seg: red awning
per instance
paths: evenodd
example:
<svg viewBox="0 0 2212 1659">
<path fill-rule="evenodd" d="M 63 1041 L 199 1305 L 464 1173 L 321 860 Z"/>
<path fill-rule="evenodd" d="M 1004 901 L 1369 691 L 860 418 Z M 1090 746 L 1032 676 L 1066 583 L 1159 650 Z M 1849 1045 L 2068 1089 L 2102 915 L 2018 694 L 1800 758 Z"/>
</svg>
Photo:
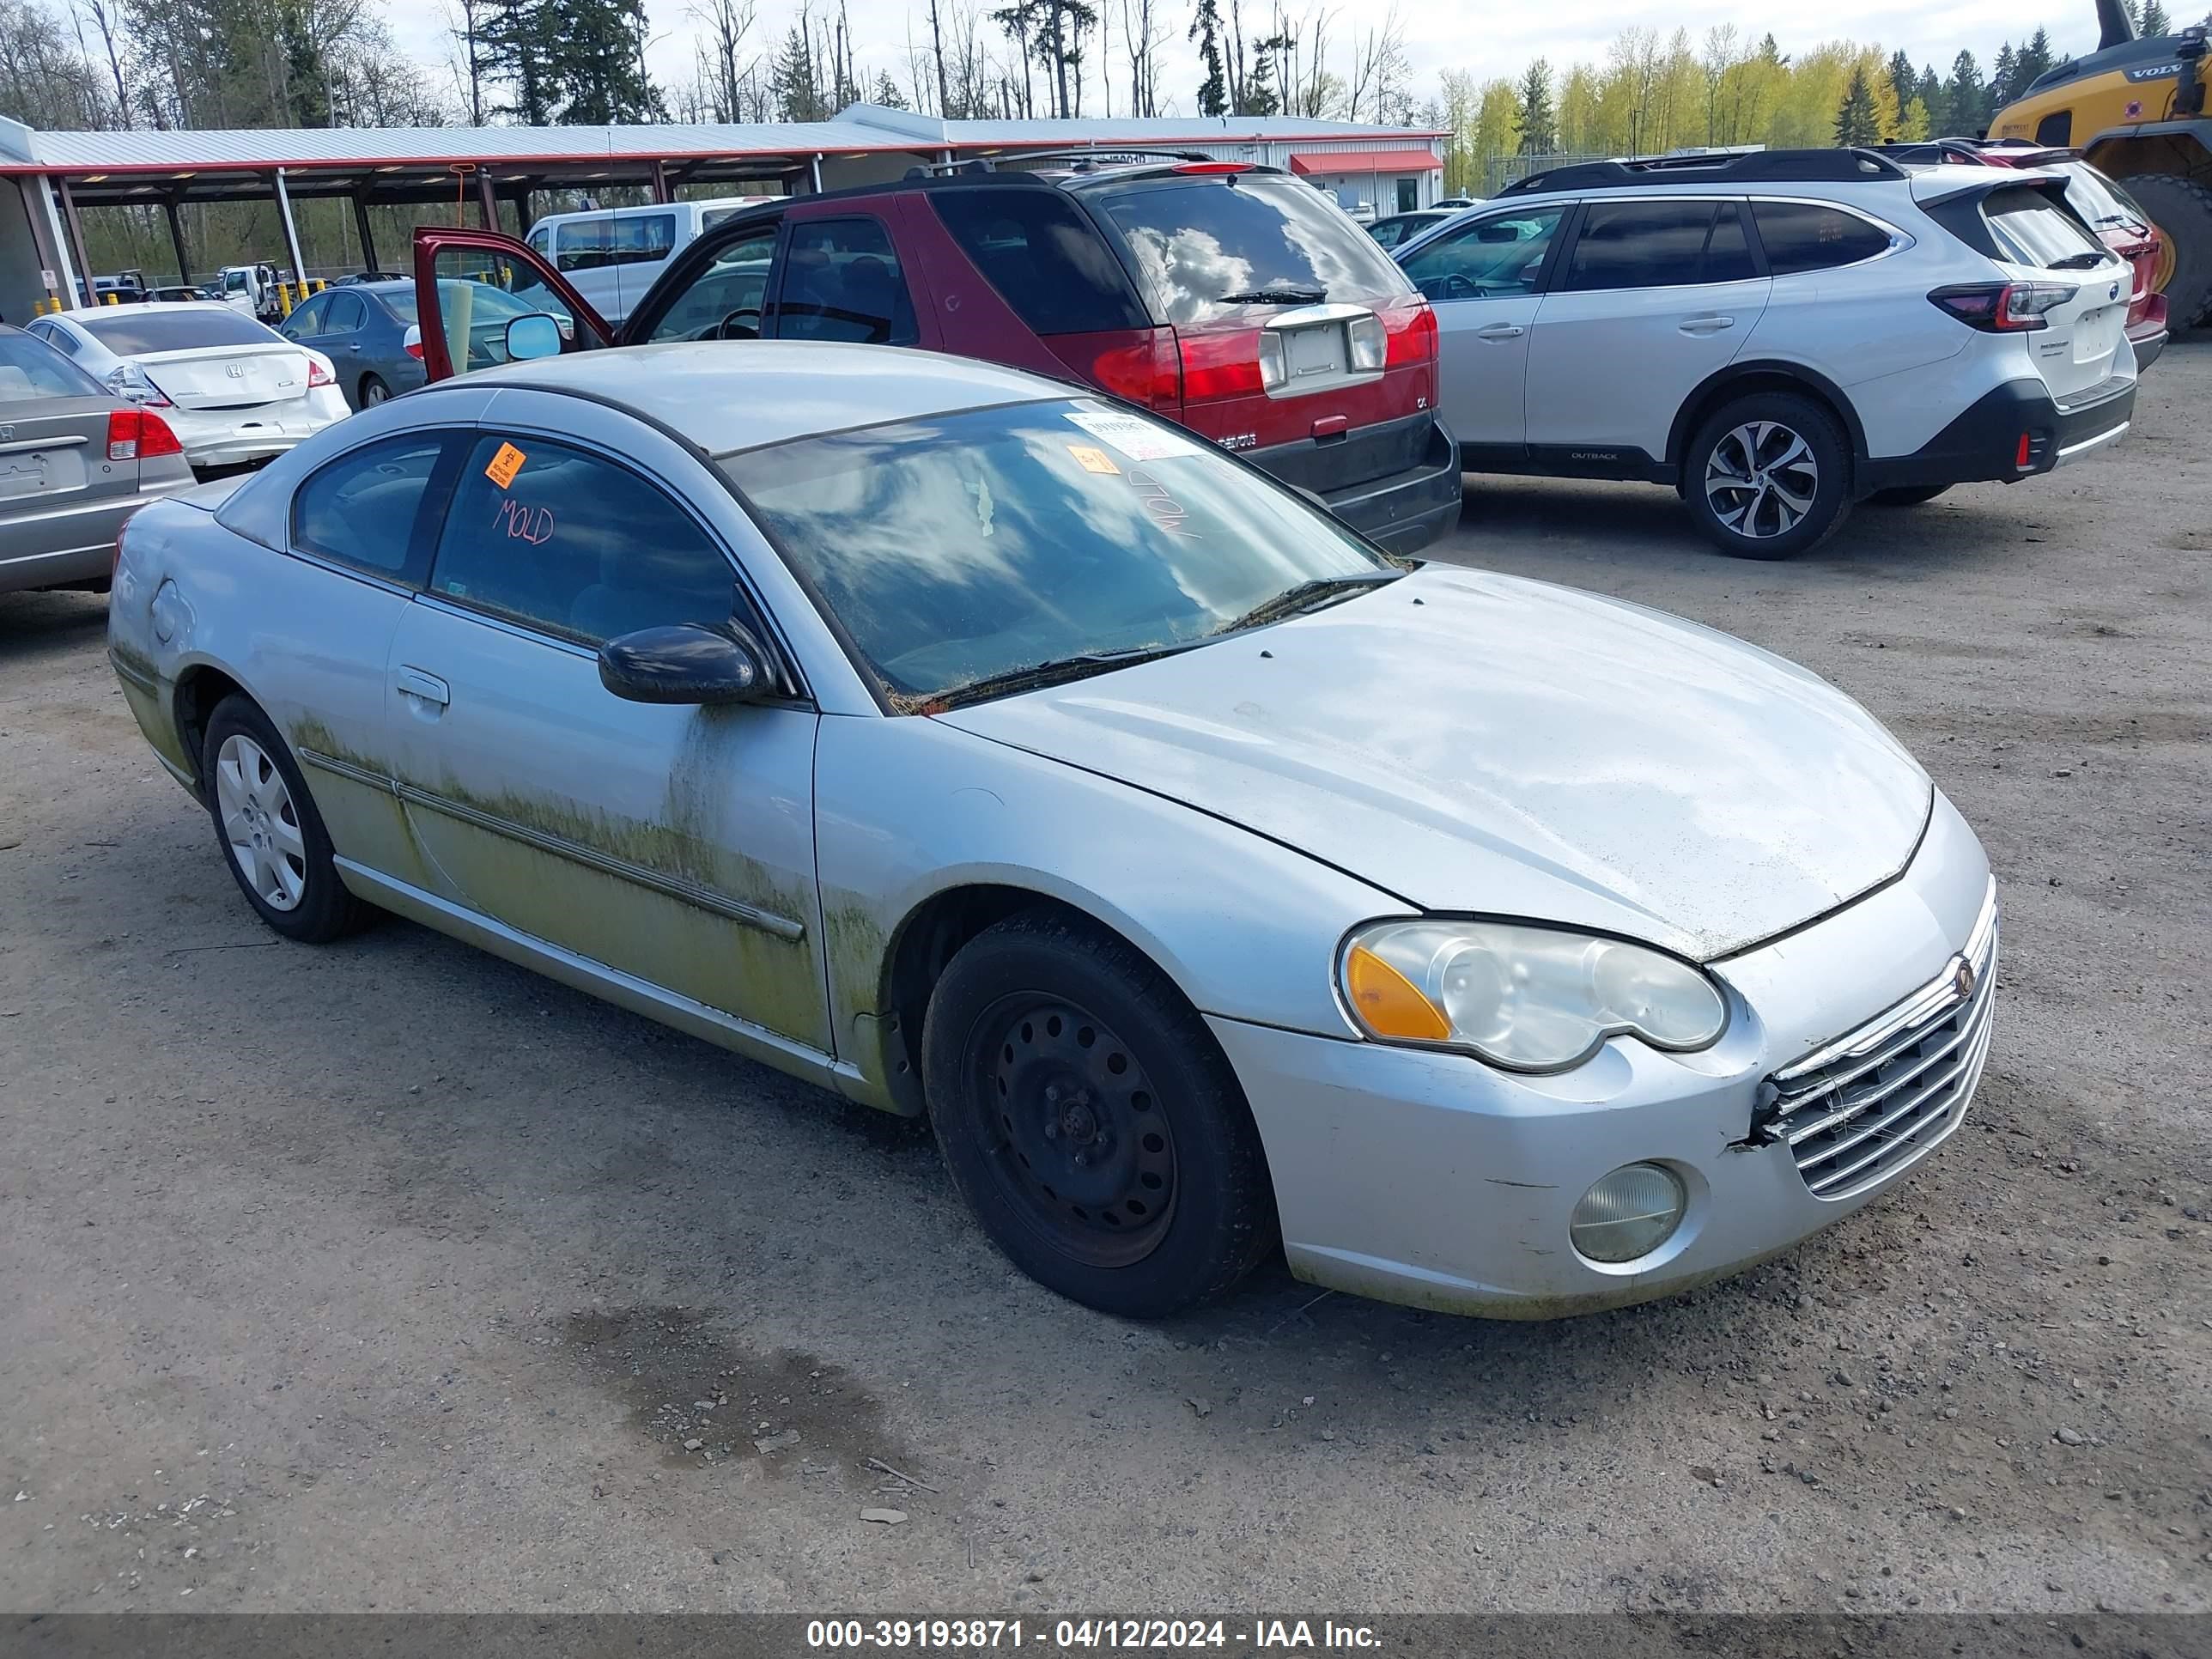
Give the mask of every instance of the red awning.
<svg viewBox="0 0 2212 1659">
<path fill-rule="evenodd" d="M 1343 175 L 1422 173 L 1441 170 L 1443 162 L 1425 149 L 1379 151 L 1292 151 L 1289 157 L 1291 171 L 1297 175 Z"/>
</svg>

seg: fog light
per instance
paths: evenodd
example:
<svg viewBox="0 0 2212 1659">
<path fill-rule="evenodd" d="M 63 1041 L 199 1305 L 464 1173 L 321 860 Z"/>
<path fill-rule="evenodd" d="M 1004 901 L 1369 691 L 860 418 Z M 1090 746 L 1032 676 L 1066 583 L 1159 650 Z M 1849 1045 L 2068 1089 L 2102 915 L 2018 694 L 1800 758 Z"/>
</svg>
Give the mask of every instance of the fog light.
<svg viewBox="0 0 2212 1659">
<path fill-rule="evenodd" d="M 1594 1184 L 1578 1202 L 1571 1218 L 1570 1234 L 1579 1253 L 1594 1261 L 1608 1263 L 1628 1262 L 1655 1251 L 1673 1235 L 1683 1214 L 1687 1199 L 1682 1182 L 1672 1171 L 1654 1164 L 1634 1164 L 1615 1170 Z"/>
</svg>

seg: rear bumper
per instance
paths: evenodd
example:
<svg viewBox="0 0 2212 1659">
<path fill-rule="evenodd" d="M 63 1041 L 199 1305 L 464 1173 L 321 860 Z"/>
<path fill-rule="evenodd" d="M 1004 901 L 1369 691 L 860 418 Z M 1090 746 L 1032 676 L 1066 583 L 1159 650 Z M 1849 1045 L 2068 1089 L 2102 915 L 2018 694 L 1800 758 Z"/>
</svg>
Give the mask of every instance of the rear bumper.
<svg viewBox="0 0 2212 1659">
<path fill-rule="evenodd" d="M 241 409 L 199 410 L 174 407 L 156 410 L 175 434 L 191 467 L 203 468 L 252 461 L 281 454 L 351 412 L 337 386 L 319 386 L 300 398 Z"/>
<path fill-rule="evenodd" d="M 2168 338 L 2169 322 L 2166 295 L 2160 294 L 2151 295 L 2142 317 L 2130 322 L 2126 331 L 2128 338 L 2134 350 L 2138 373 L 2152 365 L 2161 354 Z"/>
<path fill-rule="evenodd" d="M 0 594 L 103 580 L 109 576 L 114 562 L 117 537 L 124 523 L 144 503 L 192 483 L 189 473 L 179 468 L 180 476 L 173 481 L 143 486 L 131 495 L 0 517 Z"/>
<path fill-rule="evenodd" d="M 2121 438 L 2130 427 L 2136 389 L 2136 375 L 2130 372 L 2063 400 L 2054 400 L 2040 380 L 2025 378 L 2007 381 L 1989 392 L 1919 449 L 1904 456 L 1868 458 L 1859 467 L 1862 492 L 1899 487 L 1978 482 L 2013 482 L 2087 457 Z"/>
<path fill-rule="evenodd" d="M 1356 433 L 1340 440 L 1307 440 L 1246 453 L 1245 459 L 1285 483 L 1314 492 L 1335 517 L 1392 552 L 1408 555 L 1437 538 L 1455 523 L 1462 507 L 1462 473 L 1456 445 L 1437 416 L 1424 414 L 1402 425 L 1413 428 L 1399 454 L 1418 456 L 1417 463 L 1375 477 L 1333 484 L 1329 475 L 1339 471 L 1331 451 L 1342 444 L 1367 439 L 1368 434 Z"/>
</svg>

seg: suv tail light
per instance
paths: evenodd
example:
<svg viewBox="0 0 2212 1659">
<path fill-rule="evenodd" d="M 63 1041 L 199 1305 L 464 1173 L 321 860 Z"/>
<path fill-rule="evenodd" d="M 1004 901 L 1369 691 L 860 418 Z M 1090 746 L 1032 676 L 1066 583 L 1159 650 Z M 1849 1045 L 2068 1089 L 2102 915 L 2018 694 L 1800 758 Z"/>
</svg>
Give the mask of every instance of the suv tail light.
<svg viewBox="0 0 2212 1659">
<path fill-rule="evenodd" d="M 1438 356 L 1438 328 L 1435 313 L 1426 299 L 1417 297 L 1384 308 L 1379 313 L 1386 340 L 1385 367 L 1395 368 L 1406 365 L 1433 363 Z"/>
<path fill-rule="evenodd" d="M 2080 290 L 2072 285 L 2032 283 L 2001 283 L 1950 286 L 1935 290 L 1928 295 L 1929 301 L 1972 328 L 1988 332 L 2031 331 L 2047 328 L 2047 313 L 2073 299 Z"/>
<path fill-rule="evenodd" d="M 336 386 L 335 374 L 319 357 L 309 355 L 309 367 L 308 388 L 312 390 L 322 386 Z"/>
<path fill-rule="evenodd" d="M 107 430 L 107 457 L 110 461 L 142 460 L 181 453 L 181 447 L 169 426 L 157 415 L 136 408 L 113 410 L 110 415 Z"/>
<path fill-rule="evenodd" d="M 1141 407 L 1172 410 L 1180 404 L 1182 394 L 1181 368 L 1171 330 L 1157 328 L 1144 331 L 1131 343 L 1115 344 L 1098 353 L 1091 364 L 1089 378 L 1103 389 Z"/>
<path fill-rule="evenodd" d="M 1281 339 L 1264 329 L 1254 328 L 1190 333 L 1181 337 L 1180 344 L 1184 394 L 1192 403 L 1258 394 L 1281 382 L 1284 374 Z"/>
</svg>

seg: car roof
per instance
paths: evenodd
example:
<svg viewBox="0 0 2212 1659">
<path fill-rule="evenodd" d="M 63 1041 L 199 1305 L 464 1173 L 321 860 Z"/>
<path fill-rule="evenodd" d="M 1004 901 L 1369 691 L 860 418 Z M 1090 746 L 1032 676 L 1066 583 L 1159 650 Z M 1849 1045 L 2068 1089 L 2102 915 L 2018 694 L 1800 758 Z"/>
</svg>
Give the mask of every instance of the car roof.
<svg viewBox="0 0 2212 1659">
<path fill-rule="evenodd" d="M 110 318 L 135 311 L 137 307 L 96 305 L 46 313 L 49 317 L 79 322 Z M 234 315 L 242 314 L 219 301 L 194 301 L 163 302 L 164 312 L 172 313 L 180 311 L 223 312 Z"/>
<path fill-rule="evenodd" d="M 410 397 L 433 403 L 441 387 L 515 386 L 571 395 L 614 405 L 674 432 L 704 453 L 718 455 L 805 436 L 1000 404 L 1093 395 L 1083 389 L 998 365 L 918 350 L 874 345 L 804 341 L 677 342 L 605 349 L 502 365 L 445 382 Z"/>
</svg>

